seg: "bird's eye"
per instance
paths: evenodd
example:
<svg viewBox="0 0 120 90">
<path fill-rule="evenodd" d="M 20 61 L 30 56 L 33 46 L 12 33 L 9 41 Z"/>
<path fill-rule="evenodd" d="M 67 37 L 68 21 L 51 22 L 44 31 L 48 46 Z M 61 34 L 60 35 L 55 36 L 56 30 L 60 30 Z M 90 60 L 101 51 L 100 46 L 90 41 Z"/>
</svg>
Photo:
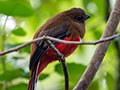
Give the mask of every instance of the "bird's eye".
<svg viewBox="0 0 120 90">
<path fill-rule="evenodd" d="M 81 16 L 77 16 L 76 19 L 80 21 L 81 20 L 84 18 Z"/>
</svg>

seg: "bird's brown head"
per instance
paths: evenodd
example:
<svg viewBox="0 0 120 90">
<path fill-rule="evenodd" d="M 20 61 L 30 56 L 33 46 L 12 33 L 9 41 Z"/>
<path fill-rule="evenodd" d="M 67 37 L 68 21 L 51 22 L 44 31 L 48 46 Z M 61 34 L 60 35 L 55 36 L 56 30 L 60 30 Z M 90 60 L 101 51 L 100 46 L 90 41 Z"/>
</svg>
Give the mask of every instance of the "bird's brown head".
<svg viewBox="0 0 120 90">
<path fill-rule="evenodd" d="M 89 18 L 90 18 L 90 16 L 86 14 L 84 10 L 80 8 L 73 8 L 69 10 L 63 12 L 63 15 L 65 15 L 65 19 L 66 18 L 70 21 L 71 25 L 69 31 L 70 29 L 71 34 L 74 34 L 71 36 L 74 36 L 79 35 L 82 39 L 84 37 L 85 31 L 85 20 Z"/>
</svg>

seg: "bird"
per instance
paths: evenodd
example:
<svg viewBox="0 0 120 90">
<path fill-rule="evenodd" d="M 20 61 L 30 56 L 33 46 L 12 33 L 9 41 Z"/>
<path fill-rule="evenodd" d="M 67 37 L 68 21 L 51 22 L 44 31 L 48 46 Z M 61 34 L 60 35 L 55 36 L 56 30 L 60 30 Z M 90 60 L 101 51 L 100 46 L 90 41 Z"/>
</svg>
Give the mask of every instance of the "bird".
<svg viewBox="0 0 120 90">
<path fill-rule="evenodd" d="M 45 35 L 55 38 L 67 41 L 76 41 L 80 42 L 83 38 L 85 34 L 85 20 L 86 20 L 91 17 L 90 16 L 86 14 L 86 13 L 83 9 L 79 8 L 71 8 L 71 9 L 61 12 L 57 14 L 49 19 L 38 29 L 34 35 L 33 39 L 35 39 L 41 37 Z M 40 74 L 47 66 L 50 63 L 58 60 L 57 56 L 55 54 L 49 47 L 45 41 L 39 41 L 36 43 L 31 44 L 30 62 L 29 67 L 29 68 L 31 72 L 30 79 L 28 85 L 27 90 L 35 90 L 36 88 L 38 78 Z M 60 52 L 65 56 L 63 57 L 68 57 L 70 55 L 75 51 L 78 46 L 79 45 L 68 45 L 51 41 L 52 43 L 56 48 Z"/>
</svg>

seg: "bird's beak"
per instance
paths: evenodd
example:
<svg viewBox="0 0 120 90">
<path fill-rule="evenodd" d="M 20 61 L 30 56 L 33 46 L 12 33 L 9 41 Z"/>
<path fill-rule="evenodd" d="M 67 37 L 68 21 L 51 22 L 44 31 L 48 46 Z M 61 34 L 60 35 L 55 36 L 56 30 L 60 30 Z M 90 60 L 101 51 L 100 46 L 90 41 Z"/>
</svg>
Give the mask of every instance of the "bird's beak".
<svg viewBox="0 0 120 90">
<path fill-rule="evenodd" d="M 86 16 L 84 20 L 88 20 L 86 19 L 90 18 L 90 16 L 86 14 Z"/>
<path fill-rule="evenodd" d="M 86 17 L 83 19 L 79 21 L 82 22 L 83 22 L 89 18 L 90 18 L 90 16 L 86 14 Z"/>
</svg>

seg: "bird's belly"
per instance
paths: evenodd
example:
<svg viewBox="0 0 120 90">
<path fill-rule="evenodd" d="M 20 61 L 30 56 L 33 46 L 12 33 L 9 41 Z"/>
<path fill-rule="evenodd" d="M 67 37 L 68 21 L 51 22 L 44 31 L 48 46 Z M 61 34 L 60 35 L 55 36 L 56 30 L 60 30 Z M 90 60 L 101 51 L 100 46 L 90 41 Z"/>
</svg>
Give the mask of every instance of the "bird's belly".
<svg viewBox="0 0 120 90">
<path fill-rule="evenodd" d="M 66 57 L 73 53 L 78 46 L 79 45 L 68 45 L 59 43 L 59 44 L 56 45 L 56 47 L 59 51 L 60 52 L 65 56 L 63 57 Z M 63 40 L 70 41 L 80 41 L 79 37 L 72 39 L 66 38 Z"/>
<path fill-rule="evenodd" d="M 65 56 L 63 57 L 66 57 L 73 53 L 78 46 L 79 45 L 68 45 L 60 43 L 55 46 L 58 50 L 60 52 Z M 51 50 L 46 51 L 43 55 L 47 56 L 44 58 L 49 59 L 50 59 L 50 61 L 58 60 L 57 59 L 57 58 L 54 52 L 50 49 Z M 67 38 L 63 39 L 66 41 L 80 41 L 80 38 L 78 37 L 73 39 Z M 42 55 L 42 57 L 43 57 L 43 56 Z"/>
<path fill-rule="evenodd" d="M 54 52 L 50 49 L 51 50 L 46 51 L 42 56 L 40 59 L 39 69 L 38 72 L 39 70 L 38 76 L 44 68 L 50 63 L 54 61 L 58 60 Z M 66 57 L 73 53 L 78 46 L 79 45 L 69 45 L 58 43 L 60 44 L 58 44 L 55 46 L 59 51 L 60 52 L 65 56 L 63 57 Z M 70 38 L 66 38 L 63 40 L 70 41 L 80 41 L 80 39 L 81 38 L 77 37 L 72 39 Z"/>
</svg>

